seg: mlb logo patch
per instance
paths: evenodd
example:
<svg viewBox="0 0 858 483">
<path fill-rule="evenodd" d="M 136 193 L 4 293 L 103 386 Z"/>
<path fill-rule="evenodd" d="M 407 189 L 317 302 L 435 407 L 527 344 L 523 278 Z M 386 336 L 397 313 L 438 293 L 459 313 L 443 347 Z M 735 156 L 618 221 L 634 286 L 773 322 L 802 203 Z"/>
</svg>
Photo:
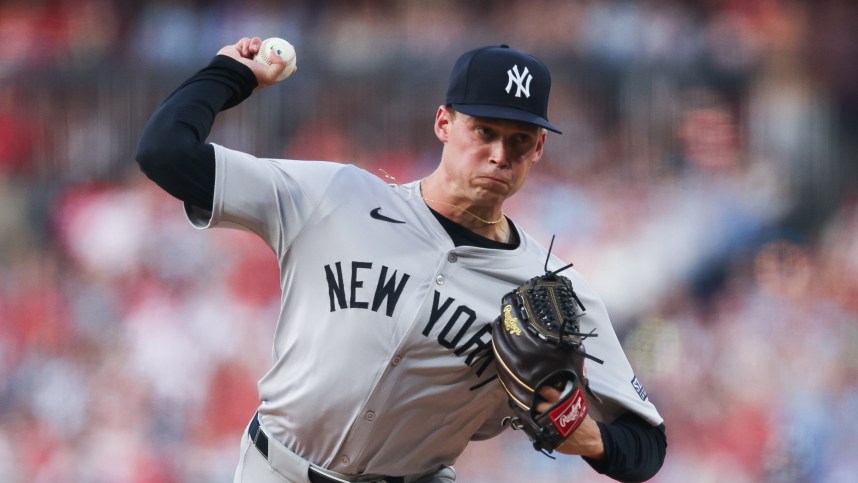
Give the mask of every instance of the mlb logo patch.
<svg viewBox="0 0 858 483">
<path fill-rule="evenodd" d="M 631 382 L 634 389 L 638 394 L 642 401 L 647 401 L 647 394 L 644 388 L 636 376 L 634 376 Z"/>
</svg>

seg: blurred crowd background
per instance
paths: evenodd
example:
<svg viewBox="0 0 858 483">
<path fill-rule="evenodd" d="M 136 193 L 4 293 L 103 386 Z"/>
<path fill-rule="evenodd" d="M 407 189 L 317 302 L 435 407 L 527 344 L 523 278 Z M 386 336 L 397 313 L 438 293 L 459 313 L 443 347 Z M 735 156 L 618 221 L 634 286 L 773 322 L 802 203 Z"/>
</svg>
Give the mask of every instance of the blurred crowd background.
<svg viewBox="0 0 858 483">
<path fill-rule="evenodd" d="M 549 136 L 546 156 L 508 208 L 513 219 L 546 245 L 556 235 L 555 249 L 589 279 L 603 297 L 640 380 L 666 419 L 670 451 L 656 482 L 848 482 L 858 474 L 858 154 L 858 8 L 852 0 L 764 0 L 256 1 L 2 0 L 0 15 L 0 482 L 231 482 L 241 434 L 256 405 L 255 382 L 267 367 L 278 298 L 276 263 L 261 240 L 224 230 L 202 233 L 191 229 L 178 203 L 141 176 L 133 158 L 140 132 L 152 111 L 181 81 L 206 64 L 219 48 L 244 36 L 284 36 L 297 47 L 299 72 L 283 84 L 260 92 L 219 118 L 209 140 L 262 156 L 342 161 L 407 182 L 433 170 L 441 148 L 431 131 L 435 110 L 443 101 L 447 75 L 458 54 L 477 46 L 501 42 L 538 54 L 553 69 L 551 119 L 565 134 Z M 523 435 L 509 432 L 494 440 L 473 444 L 456 465 L 462 482 L 605 481 L 577 457 L 549 459 L 531 450 Z"/>
</svg>

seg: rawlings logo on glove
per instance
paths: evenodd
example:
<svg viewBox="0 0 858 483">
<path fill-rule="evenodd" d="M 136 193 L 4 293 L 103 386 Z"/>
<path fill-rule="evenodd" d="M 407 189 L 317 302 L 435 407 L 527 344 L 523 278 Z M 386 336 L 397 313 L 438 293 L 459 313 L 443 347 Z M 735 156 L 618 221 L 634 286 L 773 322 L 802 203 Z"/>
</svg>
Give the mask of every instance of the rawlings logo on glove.
<svg viewBox="0 0 858 483">
<path fill-rule="evenodd" d="M 493 322 L 492 344 L 496 359 L 499 380 L 509 396 L 509 403 L 515 416 L 511 422 L 513 428 L 523 430 L 533 443 L 535 449 L 547 454 L 552 452 L 575 431 L 586 415 L 588 409 L 583 390 L 588 388 L 584 373 L 584 359 L 589 358 L 597 362 L 603 362 L 585 352 L 583 340 L 597 335 L 593 333 L 581 333 L 578 321 L 586 309 L 578 298 L 569 279 L 557 274 L 572 264 L 557 270 L 531 279 L 502 298 L 500 315 Z M 543 401 L 539 395 L 540 389 L 549 385 L 561 392 L 561 398 L 543 413 L 537 412 L 536 405 Z"/>
<path fill-rule="evenodd" d="M 579 387 L 577 388 L 572 398 L 568 398 L 565 403 L 559 406 L 554 410 L 548 412 L 551 418 L 557 428 L 564 437 L 568 437 L 580 424 L 587 412 L 587 406 Z"/>
<path fill-rule="evenodd" d="M 503 307 L 503 312 L 504 320 L 503 318 L 504 328 L 512 335 L 518 336 L 522 334 L 522 329 L 517 325 L 517 320 L 512 314 L 512 307 L 508 305 Z"/>
</svg>

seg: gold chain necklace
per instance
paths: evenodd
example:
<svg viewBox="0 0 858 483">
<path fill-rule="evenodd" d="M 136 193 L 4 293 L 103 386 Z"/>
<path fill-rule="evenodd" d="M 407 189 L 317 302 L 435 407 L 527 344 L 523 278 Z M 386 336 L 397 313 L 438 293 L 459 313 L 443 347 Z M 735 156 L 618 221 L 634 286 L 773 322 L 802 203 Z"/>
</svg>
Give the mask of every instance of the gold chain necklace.
<svg viewBox="0 0 858 483">
<path fill-rule="evenodd" d="M 503 221 L 506 215 L 501 211 L 501 216 L 496 220 L 492 221 L 483 219 L 466 209 L 454 204 L 442 201 L 430 199 L 422 196 L 423 195 L 417 195 L 426 202 L 443 204 L 457 209 L 469 215 L 482 223 L 489 225 L 494 225 Z M 395 183 L 397 182 L 396 178 L 391 175 L 381 168 L 378 169 L 383 173 L 385 177 L 391 180 Z"/>
<path fill-rule="evenodd" d="M 501 216 L 496 220 L 492 221 L 484 219 L 478 216 L 466 209 L 451 203 L 448 203 L 443 201 L 435 200 L 420 196 L 423 200 L 432 203 L 438 203 L 446 205 L 457 209 L 469 215 L 479 221 L 485 224 L 490 225 L 494 225 L 499 223 L 503 221 L 505 217 L 505 213 L 501 212 Z"/>
</svg>

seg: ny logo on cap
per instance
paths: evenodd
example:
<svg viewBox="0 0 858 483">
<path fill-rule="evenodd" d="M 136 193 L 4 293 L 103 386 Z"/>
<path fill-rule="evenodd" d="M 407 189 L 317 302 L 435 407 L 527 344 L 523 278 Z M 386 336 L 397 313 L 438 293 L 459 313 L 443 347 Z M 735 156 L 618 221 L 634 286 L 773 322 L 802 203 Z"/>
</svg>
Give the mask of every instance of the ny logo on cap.
<svg viewBox="0 0 858 483">
<path fill-rule="evenodd" d="M 522 93 L 528 98 L 530 97 L 529 87 L 533 76 L 529 74 L 529 70 L 526 66 L 523 71 L 519 73 L 517 65 L 515 65 L 507 71 L 508 77 L 508 83 L 505 89 L 508 94 L 510 92 L 514 82 L 517 87 L 515 97 L 521 97 Z"/>
</svg>

